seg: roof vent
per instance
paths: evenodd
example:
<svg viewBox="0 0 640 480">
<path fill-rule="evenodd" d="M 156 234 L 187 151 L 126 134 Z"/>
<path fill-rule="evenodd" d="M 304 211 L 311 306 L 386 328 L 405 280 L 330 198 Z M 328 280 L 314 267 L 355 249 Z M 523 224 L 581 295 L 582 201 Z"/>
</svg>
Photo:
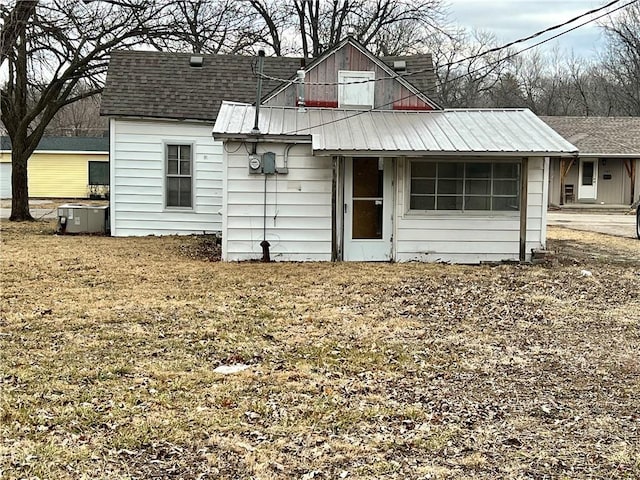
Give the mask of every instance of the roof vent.
<svg viewBox="0 0 640 480">
<path fill-rule="evenodd" d="M 406 71 L 406 61 L 403 60 L 393 61 L 393 67 L 394 71 L 398 72 L 401 71 Z"/>
<path fill-rule="evenodd" d="M 203 56 L 191 56 L 190 59 L 189 63 L 191 67 L 202 67 L 203 65 Z"/>
</svg>

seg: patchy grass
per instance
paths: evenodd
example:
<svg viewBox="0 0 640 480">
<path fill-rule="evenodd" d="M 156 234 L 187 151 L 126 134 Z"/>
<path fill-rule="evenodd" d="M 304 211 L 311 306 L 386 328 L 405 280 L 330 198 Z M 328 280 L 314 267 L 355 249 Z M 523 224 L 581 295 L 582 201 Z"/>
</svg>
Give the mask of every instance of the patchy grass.
<svg viewBox="0 0 640 480">
<path fill-rule="evenodd" d="M 638 358 L 640 307 L 639 242 L 550 228 L 551 259 L 539 266 L 455 266 L 420 264 L 233 264 L 214 262 L 215 246 L 211 239 L 194 237 L 115 238 L 53 235 L 54 224 L 38 222 L 26 224 L 2 224 L 2 287 L 0 329 L 0 477 L 53 479 L 232 478 L 638 478 L 640 474 L 640 364 Z M 240 362 L 251 366 L 240 374 L 222 375 L 213 371 L 216 366 Z"/>
</svg>

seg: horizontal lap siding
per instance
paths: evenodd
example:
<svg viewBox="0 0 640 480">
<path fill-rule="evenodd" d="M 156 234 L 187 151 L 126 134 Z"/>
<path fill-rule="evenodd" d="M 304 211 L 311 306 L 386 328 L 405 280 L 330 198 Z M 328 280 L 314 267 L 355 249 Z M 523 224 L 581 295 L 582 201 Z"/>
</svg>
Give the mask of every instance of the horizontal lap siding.
<svg viewBox="0 0 640 480">
<path fill-rule="evenodd" d="M 440 212 L 430 215 L 423 215 L 407 212 L 406 204 L 409 200 L 407 183 L 403 180 L 398 181 L 396 215 L 396 240 L 395 244 L 397 261 L 439 261 L 461 263 L 477 263 L 487 261 L 519 260 L 520 214 L 495 215 L 467 214 L 447 214 Z M 527 252 L 541 247 L 541 232 L 543 221 L 543 158 L 531 158 L 529 162 L 528 211 L 527 232 Z M 400 179 L 404 178 L 404 172 L 408 172 L 405 161 L 400 160 L 398 168 Z"/>
<path fill-rule="evenodd" d="M 331 158 L 313 157 L 309 145 L 299 145 L 290 149 L 288 163 L 288 174 L 268 175 L 266 181 L 266 238 L 270 245 L 270 256 L 272 260 L 289 261 L 327 261 L 331 260 L 332 236 L 331 230 L 332 220 L 331 204 L 333 172 Z M 229 261 L 259 259 L 263 256 L 260 244 L 264 240 L 265 225 L 264 194 L 265 176 L 249 174 L 247 149 L 236 144 L 228 144 L 226 157 L 227 195 L 223 224 L 223 258 Z M 275 144 L 258 145 L 258 155 L 270 150 L 276 153 L 276 164 L 278 168 L 283 166 L 285 145 Z"/>
<path fill-rule="evenodd" d="M 221 214 L 222 202 L 222 144 L 213 140 L 211 133 L 212 125 L 181 122 L 121 120 L 112 120 L 112 137 L 115 141 L 112 147 L 112 180 L 111 195 L 112 235 L 120 236 L 163 235 L 220 232 L 222 220 Z M 164 208 L 165 172 L 165 143 L 175 143 L 194 144 L 193 195 L 194 208 L 185 210 Z"/>
</svg>

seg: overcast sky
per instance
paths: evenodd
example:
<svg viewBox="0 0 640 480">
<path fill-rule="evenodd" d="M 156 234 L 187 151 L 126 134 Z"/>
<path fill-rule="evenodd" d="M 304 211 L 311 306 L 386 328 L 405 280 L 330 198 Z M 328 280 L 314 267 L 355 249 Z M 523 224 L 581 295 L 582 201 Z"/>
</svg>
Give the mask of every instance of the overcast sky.
<svg viewBox="0 0 640 480">
<path fill-rule="evenodd" d="M 553 25 L 562 23 L 585 12 L 609 3 L 610 0 L 449 0 L 449 17 L 452 22 L 469 29 L 476 28 L 494 33 L 501 44 L 524 37 Z M 556 44 L 564 53 L 572 51 L 579 57 L 593 57 L 604 45 L 603 37 L 598 22 L 594 22 L 544 44 L 544 48 L 550 49 Z M 587 17 L 570 25 L 576 25 L 585 21 L 591 17 Z M 539 38 L 521 46 L 527 46 L 545 37 Z M 626 4 L 629 0 L 623 0 L 618 5 Z"/>
</svg>

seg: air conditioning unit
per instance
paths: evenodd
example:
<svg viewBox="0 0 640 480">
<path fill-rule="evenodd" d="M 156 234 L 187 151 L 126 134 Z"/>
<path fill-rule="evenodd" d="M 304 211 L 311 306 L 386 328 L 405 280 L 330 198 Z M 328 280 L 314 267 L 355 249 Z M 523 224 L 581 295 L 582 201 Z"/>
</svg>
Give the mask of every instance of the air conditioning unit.
<svg viewBox="0 0 640 480">
<path fill-rule="evenodd" d="M 107 232 L 108 216 L 109 208 L 107 205 L 103 206 L 99 206 L 83 204 L 65 204 L 58 207 L 58 226 L 57 231 L 60 233 L 101 233 L 103 234 Z"/>
</svg>

